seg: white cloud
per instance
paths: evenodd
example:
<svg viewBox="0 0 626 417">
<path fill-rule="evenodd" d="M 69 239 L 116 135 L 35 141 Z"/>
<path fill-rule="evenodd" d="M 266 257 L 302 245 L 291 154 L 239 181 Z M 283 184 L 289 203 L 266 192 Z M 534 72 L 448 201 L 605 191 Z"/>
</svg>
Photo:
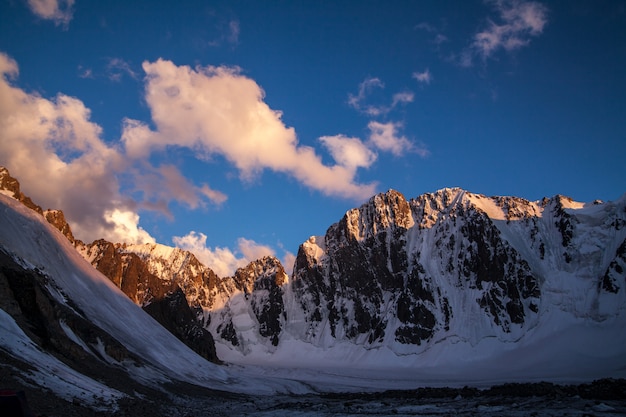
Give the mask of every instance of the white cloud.
<svg viewBox="0 0 626 417">
<path fill-rule="evenodd" d="M 216 205 L 220 205 L 227 200 L 227 196 L 223 193 L 219 191 L 211 189 L 207 183 L 197 186 L 190 183 L 187 178 L 182 175 L 177 167 L 167 164 L 160 165 L 159 167 L 154 167 L 146 163 L 142 163 L 140 167 L 133 171 L 134 184 L 137 192 L 141 193 L 143 197 L 143 201 L 151 202 L 155 207 L 165 207 L 169 201 L 177 201 L 184 204 L 191 209 L 205 206 L 205 200 L 203 196 Z"/>
<path fill-rule="evenodd" d="M 239 21 L 235 20 L 231 20 L 229 23 L 229 32 L 226 38 L 228 42 L 232 45 L 236 45 L 239 41 L 240 27 Z"/>
<path fill-rule="evenodd" d="M 144 62 L 143 67 L 147 75 L 145 99 L 150 109 L 156 130 L 151 130 L 143 123 L 131 120 L 125 122 L 122 140 L 128 155 L 137 158 L 144 158 L 156 151 L 161 151 L 170 146 L 186 147 L 196 152 L 197 157 L 204 158 L 213 154 L 222 155 L 237 168 L 244 180 L 251 180 L 265 168 L 290 175 L 304 185 L 327 194 L 349 198 L 363 198 L 373 194 L 376 185 L 355 183 L 355 170 L 341 165 L 325 166 L 313 148 L 299 145 L 294 129 L 285 126 L 281 119 L 281 113 L 272 109 L 263 101 L 264 93 L 254 80 L 241 75 L 239 69 L 227 67 L 199 67 L 177 66 L 170 61 L 160 59 L 155 62 Z"/>
<path fill-rule="evenodd" d="M 429 153 L 425 148 L 417 146 L 406 138 L 405 136 L 398 136 L 398 130 L 401 126 L 401 124 L 392 122 L 382 123 L 374 121 L 370 121 L 368 127 L 370 130 L 369 143 L 375 147 L 382 151 L 389 152 L 396 156 L 400 156 L 407 152 L 413 152 L 425 157 Z"/>
<path fill-rule="evenodd" d="M 384 85 L 380 79 L 373 77 L 364 79 L 364 81 L 360 83 L 357 95 L 349 94 L 348 97 L 348 104 L 353 107 L 353 108 L 371 116 L 376 116 L 387 112 L 388 110 L 384 107 L 379 106 L 367 105 L 365 103 L 367 96 L 375 89 L 383 89 Z"/>
<path fill-rule="evenodd" d="M 406 92 L 400 92 L 393 95 L 392 99 L 392 103 L 391 107 L 393 108 L 400 104 L 413 102 L 414 98 L 414 94 L 413 93 L 409 91 L 404 91 Z"/>
<path fill-rule="evenodd" d="M 259 244 L 252 240 L 241 238 L 237 240 L 238 251 L 234 252 L 227 248 L 223 248 L 219 247 L 211 248 L 207 246 L 207 236 L 199 232 L 192 231 L 184 236 L 176 236 L 172 238 L 173 242 L 177 247 L 192 252 L 202 263 L 210 268 L 220 277 L 233 276 L 236 270 L 247 265 L 251 262 L 266 256 L 272 256 L 276 253 L 268 246 Z"/>
<path fill-rule="evenodd" d="M 418 82 L 426 84 L 430 84 L 432 80 L 432 75 L 429 70 L 428 68 L 421 72 L 413 72 L 412 77 L 416 79 Z"/>
<path fill-rule="evenodd" d="M 337 163 L 347 168 L 355 171 L 360 167 L 370 167 L 372 163 L 376 160 L 376 154 L 366 147 L 360 139 L 356 138 L 350 138 L 343 135 L 338 135 L 334 136 L 324 136 L 319 139 L 329 151 L 332 156 Z"/>
<path fill-rule="evenodd" d="M 74 0 L 28 0 L 28 6 L 34 14 L 43 19 L 54 21 L 56 25 L 60 25 L 67 26 L 72 18 L 73 16 L 73 12 L 72 8 L 74 4 Z"/>
<path fill-rule="evenodd" d="M 432 42 L 436 45 L 440 45 L 443 43 L 448 41 L 447 37 L 433 25 L 427 22 L 423 22 L 415 26 L 415 28 L 421 30 L 425 31 L 434 35 Z"/>
<path fill-rule="evenodd" d="M 295 264 L 296 256 L 292 253 L 288 251 L 286 251 L 280 261 L 289 277 L 292 277 L 293 273 L 293 269 Z"/>
<path fill-rule="evenodd" d="M 356 95 L 348 94 L 348 104 L 352 107 L 360 112 L 372 117 L 385 115 L 395 108 L 399 104 L 403 104 L 412 102 L 414 98 L 414 94 L 409 91 L 400 92 L 393 95 L 391 104 L 387 105 L 381 104 L 375 105 L 368 102 L 371 95 L 377 89 L 384 89 L 384 84 L 379 78 L 369 77 L 359 84 L 358 92 Z"/>
<path fill-rule="evenodd" d="M 217 38 L 210 41 L 208 43 L 209 46 L 216 47 L 222 46 L 222 44 L 226 43 L 232 46 L 236 46 L 239 42 L 240 29 L 240 25 L 239 21 L 235 19 L 231 19 L 228 23 L 224 22 L 220 23 L 217 28 L 221 33 Z"/>
<path fill-rule="evenodd" d="M 461 65 L 466 66 L 472 65 L 472 55 L 476 54 L 485 59 L 491 56 L 500 49 L 511 51 L 527 45 L 532 37 L 540 36 L 547 22 L 548 9 L 543 4 L 533 1 L 511 0 L 493 0 L 488 3 L 491 3 L 499 14 L 500 24 L 490 20 L 486 29 L 476 34 L 469 50 L 465 51 L 461 57 Z"/>
<path fill-rule="evenodd" d="M 147 232 L 139 227 L 138 208 L 147 208 L 166 212 L 170 201 L 178 201 L 192 208 L 201 207 L 208 201 L 219 205 L 227 196 L 203 183 L 198 186 L 191 184 L 173 166 L 165 165 L 155 168 L 146 161 L 129 158 L 118 144 L 107 144 L 101 139 L 102 129 L 90 120 L 90 110 L 78 99 L 61 94 L 49 100 L 35 93 L 29 93 L 12 85 L 10 81 L 18 76 L 17 62 L 0 52 L 0 132 L 0 164 L 6 166 L 22 185 L 24 192 L 45 208 L 63 209 L 76 237 L 88 241 L 103 238 L 113 241 L 136 243 L 150 242 L 154 240 Z M 119 178 L 124 179 L 126 186 L 140 188 L 144 200 L 137 201 L 121 195 Z"/>
<path fill-rule="evenodd" d="M 197 257 L 199 261 L 213 270 L 220 277 L 232 276 L 237 268 L 244 267 L 247 263 L 244 258 L 237 258 L 235 254 L 228 248 L 210 248 L 206 246 L 207 235 L 192 231 L 188 234 L 181 237 L 176 236 L 172 239 L 174 244 L 179 248 L 190 251 Z"/>
<path fill-rule="evenodd" d="M 129 63 L 124 60 L 120 58 L 109 58 L 106 69 L 107 77 L 112 81 L 119 82 L 125 74 L 134 79 L 139 78 L 135 71 L 133 71 Z"/>
<path fill-rule="evenodd" d="M 275 251 L 268 246 L 259 244 L 252 240 L 247 239 L 243 238 L 239 238 L 237 242 L 238 242 L 238 247 L 247 263 L 264 257 L 265 256 L 275 256 Z"/>
<path fill-rule="evenodd" d="M 107 233 L 109 241 L 116 242 L 149 243 L 156 243 L 155 239 L 151 236 L 145 230 L 138 226 L 139 220 L 139 215 L 131 211 L 124 211 L 117 209 L 107 210 L 104 214 L 105 220 L 112 225 L 112 232 Z M 105 233 L 104 230 L 100 233 Z"/>
<path fill-rule="evenodd" d="M 94 78 L 93 72 L 91 68 L 86 68 L 81 65 L 79 65 L 78 68 L 78 72 L 79 72 L 78 76 L 81 78 L 87 79 L 90 78 Z"/>
<path fill-rule="evenodd" d="M 263 100 L 264 92 L 254 81 L 241 75 L 237 69 L 222 67 L 190 68 L 162 60 L 143 64 L 147 74 L 145 100 L 152 114 L 155 130 L 139 120 L 124 120 L 120 142 L 102 140 L 102 128 L 90 120 L 91 113 L 81 100 L 60 93 L 51 99 L 27 92 L 11 84 L 18 74 L 18 63 L 0 52 L 0 132 L 0 164 L 5 166 L 21 181 L 24 192 L 45 208 L 63 209 L 76 237 L 86 241 L 102 238 L 114 241 L 133 243 L 152 242 L 153 238 L 139 226 L 139 210 L 156 210 L 168 216 L 171 202 L 178 202 L 192 209 L 222 204 L 228 196 L 205 183 L 194 184 L 181 173 L 178 167 L 167 162 L 156 165 L 150 162 L 155 153 L 173 146 L 189 148 L 198 158 L 206 159 L 214 154 L 221 155 L 239 170 L 243 179 L 250 179 L 266 168 L 289 175 L 301 183 L 324 194 L 359 199 L 375 194 L 375 184 L 360 184 L 355 181 L 357 168 L 368 168 L 376 159 L 376 154 L 358 139 L 339 136 L 322 138 L 321 142 L 335 159 L 335 164 L 326 165 L 312 147 L 299 145 L 294 130 L 284 125 L 280 113 L 269 108 Z M 239 251 L 249 257 L 255 251 L 269 253 L 269 248 L 242 239 Z M 217 248 L 211 252 L 229 265 L 236 265 L 242 258 L 228 256 L 228 250 Z"/>
<path fill-rule="evenodd" d="M 36 94 L 30 94 L 9 84 L 8 77 L 17 77 L 18 69 L 16 62 L 0 52 L 0 70 L 3 76 L 0 80 L 0 129 L 2 133 L 0 140 L 0 163 L 8 167 L 12 174 L 18 178 L 22 184 L 24 192 L 45 208 L 63 208 L 77 237 L 83 239 L 107 238 L 120 235 L 122 230 L 129 230 L 128 218 L 124 218 L 123 223 L 115 224 L 116 217 L 105 218 L 105 213 L 116 208 L 124 212 L 132 209 L 132 202 L 121 197 L 119 193 L 119 184 L 114 174 L 122 164 L 122 157 L 115 148 L 108 146 L 100 140 L 101 128 L 90 120 L 90 112 L 80 100 L 61 94 L 50 100 L 43 98 Z"/>
</svg>

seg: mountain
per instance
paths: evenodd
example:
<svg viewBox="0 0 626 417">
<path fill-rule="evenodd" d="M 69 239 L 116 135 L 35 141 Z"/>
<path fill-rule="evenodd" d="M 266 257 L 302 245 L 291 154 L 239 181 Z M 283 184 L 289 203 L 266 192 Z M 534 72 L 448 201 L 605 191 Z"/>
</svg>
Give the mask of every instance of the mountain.
<svg viewBox="0 0 626 417">
<path fill-rule="evenodd" d="M 228 375 L 220 368 L 194 353 L 127 298 L 110 280 L 98 272 L 79 255 L 69 241 L 40 215 L 12 199 L 0 194 L 2 228 L 0 226 L 0 324 L 2 328 L 0 343 L 5 356 L 7 351 L 20 363 L 19 367 L 30 370 L 21 375 L 29 384 L 42 385 L 56 394 L 69 399 L 78 398 L 80 402 L 95 407 L 109 407 L 117 400 L 148 392 L 146 386 L 154 389 L 169 380 L 190 381 L 203 386 L 222 387 Z"/>
<path fill-rule="evenodd" d="M 0 166 L 0 191 L 22 203 L 27 207 L 42 215 L 47 221 L 61 232 L 77 249 L 79 253 L 115 284 L 132 300 L 139 305 L 176 337 L 203 357 L 215 363 L 221 363 L 215 352 L 214 341 L 211 334 L 202 325 L 191 309 L 184 294 L 180 291 L 179 284 L 191 291 L 202 291 L 210 279 L 217 279 L 213 272 L 199 263 L 192 254 L 168 247 L 165 252 L 174 253 L 184 260 L 178 263 L 174 257 L 160 262 L 168 265 L 164 271 L 158 267 L 150 268 L 146 261 L 146 256 L 140 257 L 141 249 L 138 254 L 125 250 L 126 245 L 112 243 L 101 239 L 88 244 L 75 239 L 62 211 L 50 209 L 44 211 L 29 198 L 21 192 L 19 181 L 11 176 L 6 168 Z M 179 272 L 171 271 L 177 265 Z M 180 275 L 184 277 L 180 280 L 175 279 Z"/>
<path fill-rule="evenodd" d="M 79 253 L 117 286 L 133 301 L 193 350 L 210 361 L 220 363 L 215 351 L 213 336 L 203 326 L 203 307 L 210 308 L 213 302 L 216 283 L 219 279 L 211 270 L 200 263 L 191 253 L 161 245 L 135 245 L 115 244 L 102 239 L 88 244 L 77 242 L 76 247 Z"/>
<path fill-rule="evenodd" d="M 167 407 L 167 399 L 178 398 L 187 391 L 217 399 L 216 390 L 241 393 L 272 394 L 279 392 L 302 392 L 308 389 L 297 382 L 284 381 L 269 377 L 260 380 L 209 362 L 205 359 L 214 354 L 213 341 L 208 331 L 200 325 L 190 326 L 196 319 L 181 289 L 175 285 L 162 297 L 154 298 L 142 309 L 117 287 L 113 281 L 101 273 L 82 257 L 68 237 L 56 228 L 64 229 L 62 222 L 50 222 L 51 217 L 44 217 L 45 211 L 34 210 L 14 197 L 20 193 L 4 190 L 0 195 L 0 379 L 5 387 L 20 386 L 45 398 L 52 394 L 87 410 L 80 415 L 92 415 L 94 411 L 120 412 L 122 406 L 128 415 L 146 414 L 167 415 L 167 411 L 155 409 L 151 412 L 141 408 L 162 398 L 161 407 Z M 178 339 L 195 340 L 196 353 Z M 55 215 L 52 220 L 64 219 L 61 215 Z"/>
<path fill-rule="evenodd" d="M 409 200 L 393 189 L 348 212 L 322 236 L 313 236 L 299 247 L 291 278 L 275 257 L 265 257 L 237 270 L 233 277 L 219 277 L 189 252 L 157 244 L 130 245 L 99 240 L 88 244 L 74 238 L 61 210 L 43 210 L 20 192 L 19 183 L 3 168 L 0 179 L 0 359 L 14 367 L 23 380 L 98 409 L 185 384 L 237 392 L 260 393 L 391 389 L 444 384 L 487 384 L 516 381 L 585 381 L 602 377 L 626 376 L 626 233 L 626 195 L 615 202 L 578 203 L 559 195 L 533 202 L 514 197 L 489 197 L 459 189 L 445 189 Z"/>
<path fill-rule="evenodd" d="M 374 196 L 360 207 L 348 211 L 338 222 L 330 226 L 324 236 L 314 236 L 300 246 L 290 281 L 282 286 L 283 299 L 265 308 L 276 310 L 278 343 L 260 337 L 261 325 L 244 298 L 231 298 L 224 332 L 213 322 L 219 356 L 230 362 L 258 363 L 260 357 L 275 365 L 298 362 L 291 352 L 297 348 L 307 352 L 307 359 L 321 361 L 329 366 L 419 369 L 440 378 L 445 369 L 464 369 L 478 378 L 582 378 L 623 373 L 626 355 L 621 331 L 626 325 L 626 196 L 614 202 L 578 203 L 559 195 L 534 202 L 514 197 L 488 197 L 456 188 L 445 189 L 409 200 L 395 190 Z"/>
<path fill-rule="evenodd" d="M 534 202 L 512 197 L 487 197 L 457 189 L 446 189 L 408 201 L 396 190 L 378 195 L 359 208 L 348 211 L 340 221 L 329 228 L 324 237 L 315 237 L 301 245 L 296 260 L 292 282 L 294 296 L 304 312 L 307 324 L 306 338 L 316 345 L 323 339 L 349 340 L 366 347 L 387 346 L 398 354 L 419 353 L 446 340 L 460 340 L 474 345 L 484 338 L 494 338 L 503 342 L 512 342 L 522 339 L 533 329 L 544 324 L 549 312 L 557 309 L 573 318 L 584 317 L 598 324 L 625 314 L 626 276 L 624 249 L 626 245 L 626 196 L 614 203 L 596 202 L 586 206 L 561 196 Z"/>
<path fill-rule="evenodd" d="M 265 256 L 236 271 L 234 278 L 235 288 L 221 310 L 211 312 L 211 327 L 218 336 L 235 347 L 240 346 L 245 350 L 248 340 L 264 339 L 274 347 L 278 345 L 283 328 L 287 319 L 287 314 L 283 300 L 283 286 L 287 284 L 288 277 L 280 261 L 272 256 Z"/>
</svg>

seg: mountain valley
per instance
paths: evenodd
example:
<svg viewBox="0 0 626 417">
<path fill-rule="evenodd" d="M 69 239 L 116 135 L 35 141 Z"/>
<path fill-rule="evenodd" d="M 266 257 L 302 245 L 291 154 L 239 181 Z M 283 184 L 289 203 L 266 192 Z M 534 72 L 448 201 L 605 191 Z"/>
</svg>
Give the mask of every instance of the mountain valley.
<svg viewBox="0 0 626 417">
<path fill-rule="evenodd" d="M 276 406 L 249 395 L 323 395 L 453 386 L 486 388 L 512 382 L 588 383 L 603 378 L 624 378 L 626 370 L 626 290 L 626 195 L 614 202 L 579 203 L 560 195 L 534 202 L 514 197 L 489 197 L 456 188 L 444 189 L 408 200 L 396 190 L 376 195 L 359 207 L 349 211 L 322 236 L 312 236 L 299 247 L 291 277 L 276 257 L 263 257 L 236 271 L 232 277 L 219 277 L 190 252 L 158 244 L 133 245 L 97 240 L 88 244 L 75 238 L 61 210 L 43 210 L 20 191 L 19 184 L 4 167 L 0 172 L 1 231 L 0 236 L 0 307 L 2 311 L 0 346 L 4 379 L 29 389 L 48 390 L 64 400 L 101 413 L 122 412 L 132 398 L 153 398 L 163 391 L 176 403 L 188 392 L 210 397 L 224 391 L 246 413 Z M 242 407 L 245 398 L 255 398 L 257 408 Z M 333 405 L 326 412 L 352 414 Z M 318 396 L 309 405 L 325 408 Z M 625 390 L 619 379 L 615 382 L 619 395 Z M 371 397 L 358 397 L 358 402 L 372 401 Z M 394 401 L 389 411 L 402 405 Z"/>
</svg>

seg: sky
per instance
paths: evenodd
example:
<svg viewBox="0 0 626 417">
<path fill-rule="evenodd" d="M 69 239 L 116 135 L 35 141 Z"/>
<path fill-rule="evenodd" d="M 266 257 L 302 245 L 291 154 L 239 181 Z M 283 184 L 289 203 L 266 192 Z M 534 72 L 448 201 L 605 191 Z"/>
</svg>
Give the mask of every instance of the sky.
<svg viewBox="0 0 626 417">
<path fill-rule="evenodd" d="M 534 1 L 515 0 L 403 1 L 170 1 L 4 0 L 0 7 L 0 162 L 21 182 L 23 192 L 45 208 L 63 209 L 76 237 L 88 243 L 98 238 L 127 243 L 155 242 L 191 250 L 220 276 L 232 275 L 236 268 L 265 255 L 276 255 L 290 272 L 299 245 L 313 235 L 321 235 L 348 210 L 391 188 L 410 198 L 451 186 L 486 195 L 513 195 L 533 201 L 563 193 L 577 201 L 616 200 L 626 191 L 626 1 L 590 0 Z"/>
</svg>

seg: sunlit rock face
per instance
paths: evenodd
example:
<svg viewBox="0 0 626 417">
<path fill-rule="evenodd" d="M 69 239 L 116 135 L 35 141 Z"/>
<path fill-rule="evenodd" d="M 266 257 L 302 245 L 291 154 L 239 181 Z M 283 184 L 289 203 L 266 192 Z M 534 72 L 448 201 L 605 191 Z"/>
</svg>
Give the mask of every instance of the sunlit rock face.
<svg viewBox="0 0 626 417">
<path fill-rule="evenodd" d="M 21 191 L 19 182 L 16 178 L 12 177 L 7 168 L 0 166 L 0 192 L 1 192 L 19 201 L 26 206 L 39 213 L 42 214 L 43 212 L 42 208 L 33 202 L 28 196 L 24 195 Z"/>
<path fill-rule="evenodd" d="M 47 221 L 64 234 L 65 237 L 72 243 L 77 243 L 74 237 L 70 226 L 66 220 L 63 211 L 59 210 L 49 209 L 42 212 Z"/>
<path fill-rule="evenodd" d="M 540 322 L 542 314 L 554 307 L 565 310 L 575 316 L 586 315 L 599 320 L 624 308 L 625 255 L 624 198 L 615 203 L 580 204 L 562 196 L 535 202 L 513 197 L 489 197 L 469 193 L 459 189 L 445 189 L 408 201 L 394 190 L 376 196 L 360 207 L 349 211 L 321 237 L 313 237 L 301 245 L 296 259 L 292 284 L 293 296 L 304 315 L 307 327 L 302 336 L 313 343 L 327 343 L 328 339 L 345 340 L 371 347 L 385 345 L 398 352 L 418 352 L 444 339 L 464 340 L 473 344 L 489 336 L 504 341 L 516 341 Z"/>
<path fill-rule="evenodd" d="M 161 245 L 129 245 L 114 243 L 101 239 L 88 244 L 75 239 L 62 211 L 58 210 L 43 210 L 20 191 L 19 181 L 11 176 L 6 168 L 0 166 L 0 192 L 13 198 L 40 214 L 52 225 L 60 231 L 76 248 L 79 253 L 126 294 L 132 301 L 141 306 L 160 323 L 180 340 L 206 359 L 218 362 L 213 337 L 203 326 L 203 307 L 211 307 L 216 294 L 227 297 L 228 293 L 217 288 L 219 279 L 211 270 L 200 263 L 191 253 Z M 193 302 L 194 310 L 189 307 L 188 299 Z"/>
<path fill-rule="evenodd" d="M 488 339 L 513 344 L 543 325 L 557 328 L 574 319 L 601 323 L 626 313 L 626 196 L 614 202 L 579 203 L 560 195 L 534 202 L 515 197 L 488 197 L 456 188 L 445 189 L 409 200 L 395 190 L 373 196 L 367 203 L 349 211 L 322 236 L 313 236 L 299 247 L 291 280 L 276 257 L 264 257 L 238 270 L 233 277 L 219 277 L 189 252 L 159 244 L 127 245 L 100 240 L 89 244 L 74 240 L 61 211 L 43 211 L 19 191 L 19 184 L 4 168 L 0 172 L 0 191 L 31 206 L 71 240 L 80 253 L 139 306 L 150 306 L 155 316 L 173 315 L 176 326 L 162 320 L 176 335 L 196 335 L 185 342 L 206 357 L 213 357 L 209 339 L 197 326 L 209 331 L 220 344 L 243 355 L 274 352 L 284 340 L 294 340 L 325 349 L 341 343 L 367 349 L 384 347 L 399 355 L 424 352 L 432 347 L 461 342 L 473 347 Z"/>
<path fill-rule="evenodd" d="M 213 271 L 203 265 L 189 252 L 157 244 L 134 245 L 116 244 L 103 240 L 98 240 L 88 244 L 77 244 L 78 252 L 126 294 L 129 298 L 142 307 L 169 331 L 202 356 L 214 362 L 220 362 L 215 352 L 213 336 L 206 330 L 204 309 L 209 309 L 218 300 L 229 296 L 231 291 L 224 287 L 224 281 L 217 277 Z"/>
</svg>

